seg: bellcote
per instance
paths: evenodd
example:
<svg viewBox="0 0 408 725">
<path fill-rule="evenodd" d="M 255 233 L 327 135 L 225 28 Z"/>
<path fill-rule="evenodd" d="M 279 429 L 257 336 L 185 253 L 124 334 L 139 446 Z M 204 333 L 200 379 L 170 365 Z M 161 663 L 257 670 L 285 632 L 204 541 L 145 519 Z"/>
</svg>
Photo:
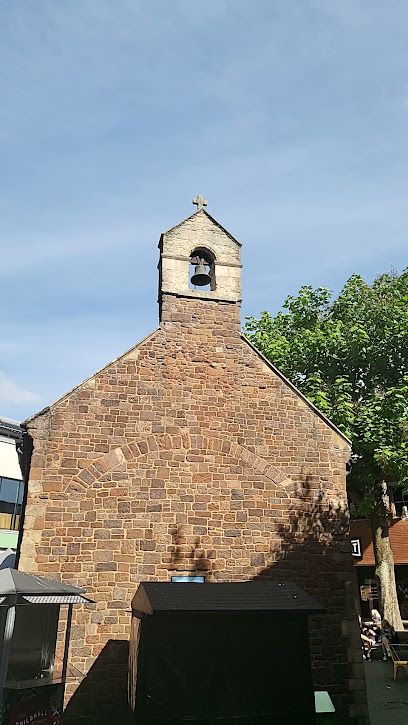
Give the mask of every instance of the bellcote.
<svg viewBox="0 0 408 725">
<path fill-rule="evenodd" d="M 181 297 L 203 300 L 216 300 L 240 304 L 242 298 L 241 287 L 241 244 L 201 207 L 197 212 L 166 232 L 162 234 L 159 244 L 160 255 L 159 266 L 159 301 L 161 306 L 163 295 L 174 295 Z M 194 286 L 191 280 L 197 264 L 201 264 L 200 271 L 207 273 L 200 281 L 208 279 L 209 283 L 204 286 Z"/>
</svg>

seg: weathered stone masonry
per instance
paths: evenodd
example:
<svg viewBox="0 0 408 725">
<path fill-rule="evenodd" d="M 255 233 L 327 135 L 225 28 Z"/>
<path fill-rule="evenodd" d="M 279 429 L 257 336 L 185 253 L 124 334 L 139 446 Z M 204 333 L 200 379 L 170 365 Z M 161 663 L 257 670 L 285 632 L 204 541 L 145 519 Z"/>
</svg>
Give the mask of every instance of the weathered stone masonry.
<svg viewBox="0 0 408 725">
<path fill-rule="evenodd" d="M 82 711 L 87 722 L 111 722 L 126 697 L 126 663 L 122 657 L 130 626 L 129 606 L 138 582 L 151 579 L 168 580 L 174 572 L 201 572 L 210 580 L 246 580 L 261 576 L 292 579 L 327 606 L 327 616 L 316 618 L 312 639 L 315 683 L 333 694 L 341 723 L 366 723 L 365 688 L 360 642 L 352 605 L 352 564 L 349 550 L 344 468 L 350 454 L 349 443 L 240 336 L 240 270 L 239 245 L 204 211 L 199 211 L 161 239 L 161 328 L 26 424 L 34 442 L 20 568 L 84 587 L 97 604 L 76 613 L 71 652 L 72 664 L 91 674 L 73 698 L 67 715 Z M 197 239 L 214 253 L 221 266 L 216 266 L 217 290 L 206 292 L 185 289 L 190 256 Z"/>
</svg>

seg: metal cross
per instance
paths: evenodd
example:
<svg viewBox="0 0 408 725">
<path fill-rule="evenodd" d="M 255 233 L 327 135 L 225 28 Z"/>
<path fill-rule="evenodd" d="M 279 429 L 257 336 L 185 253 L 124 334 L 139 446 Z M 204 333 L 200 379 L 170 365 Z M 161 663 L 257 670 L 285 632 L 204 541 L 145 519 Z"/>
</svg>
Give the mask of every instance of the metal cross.
<svg viewBox="0 0 408 725">
<path fill-rule="evenodd" d="M 202 195 L 198 195 L 197 198 L 193 199 L 192 202 L 193 204 L 197 205 L 197 211 L 198 211 L 202 210 L 205 205 L 206 207 L 208 202 L 205 200 L 204 199 Z"/>
</svg>

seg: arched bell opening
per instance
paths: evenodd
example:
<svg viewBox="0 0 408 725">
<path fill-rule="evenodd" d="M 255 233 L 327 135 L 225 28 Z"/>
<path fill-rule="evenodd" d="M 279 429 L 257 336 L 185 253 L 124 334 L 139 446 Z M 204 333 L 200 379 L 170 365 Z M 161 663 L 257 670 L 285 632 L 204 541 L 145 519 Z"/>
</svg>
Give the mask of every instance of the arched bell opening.
<svg viewBox="0 0 408 725">
<path fill-rule="evenodd" d="M 189 282 L 189 288 L 194 289 L 211 291 L 216 289 L 215 270 L 215 255 L 209 250 L 202 247 L 198 247 L 193 250 L 190 257 Z"/>
</svg>

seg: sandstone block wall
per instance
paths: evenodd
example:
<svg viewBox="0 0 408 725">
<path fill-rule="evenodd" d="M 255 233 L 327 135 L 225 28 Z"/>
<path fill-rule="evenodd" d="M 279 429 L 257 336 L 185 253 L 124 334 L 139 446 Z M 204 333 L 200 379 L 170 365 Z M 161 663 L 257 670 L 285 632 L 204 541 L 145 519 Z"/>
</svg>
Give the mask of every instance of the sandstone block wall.
<svg viewBox="0 0 408 725">
<path fill-rule="evenodd" d="M 130 604 L 139 581 L 155 579 L 168 581 L 175 572 L 201 573 L 210 581 L 249 580 L 260 576 L 294 580 L 327 607 L 327 614 L 312 621 L 311 641 L 316 687 L 330 690 L 338 710 L 338 723 L 366 723 L 365 688 L 360 641 L 353 608 L 353 578 L 349 542 L 344 468 L 350 452 L 348 444 L 281 377 L 273 371 L 240 335 L 239 304 L 182 297 L 163 295 L 161 329 L 28 423 L 34 446 L 20 568 L 84 587 L 97 604 L 76 609 L 71 649 L 71 663 L 89 674 L 72 698 L 67 711 L 67 722 L 116 722 L 126 698 L 126 644 L 130 630 Z"/>
</svg>

